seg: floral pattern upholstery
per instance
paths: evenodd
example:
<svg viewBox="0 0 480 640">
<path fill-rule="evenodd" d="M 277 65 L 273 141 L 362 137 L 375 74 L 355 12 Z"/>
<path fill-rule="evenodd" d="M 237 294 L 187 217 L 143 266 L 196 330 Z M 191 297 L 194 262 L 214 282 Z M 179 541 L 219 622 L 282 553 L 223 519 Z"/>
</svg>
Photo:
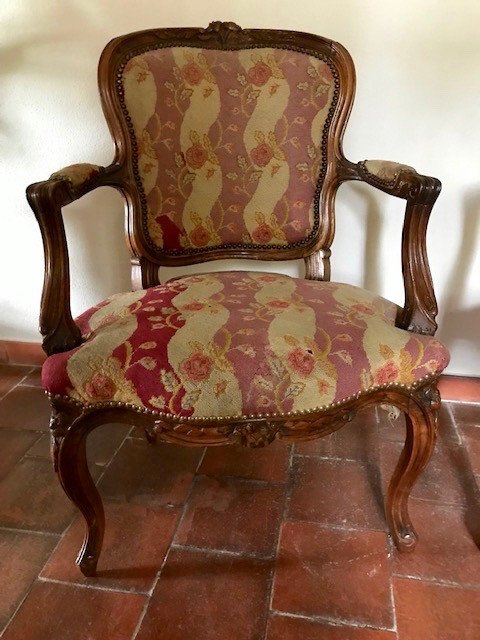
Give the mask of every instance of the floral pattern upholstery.
<svg viewBox="0 0 480 640">
<path fill-rule="evenodd" d="M 150 244 L 164 252 L 202 251 L 218 246 L 244 245 L 262 247 L 287 247 L 292 243 L 303 242 L 312 236 L 319 221 L 314 198 L 327 167 L 323 144 L 330 123 L 329 113 L 336 99 L 334 73 L 327 62 L 304 53 L 274 48 L 262 48 L 231 51 L 168 46 L 134 56 L 124 66 L 120 94 L 127 111 L 127 121 L 132 139 L 134 170 L 142 204 L 144 231 Z"/>
<path fill-rule="evenodd" d="M 350 285 L 293 278 L 277 274 L 234 271 L 184 277 L 150 289 L 115 295 L 81 315 L 77 320 L 86 341 L 73 351 L 51 355 L 43 366 L 43 383 L 49 393 L 62 395 L 89 405 L 110 401 L 129 403 L 141 408 L 183 417 L 219 417 L 311 411 L 382 385 L 412 385 L 422 378 L 440 373 L 448 363 L 448 352 L 442 344 L 432 337 L 414 334 L 395 327 L 396 305 L 367 291 Z"/>
</svg>

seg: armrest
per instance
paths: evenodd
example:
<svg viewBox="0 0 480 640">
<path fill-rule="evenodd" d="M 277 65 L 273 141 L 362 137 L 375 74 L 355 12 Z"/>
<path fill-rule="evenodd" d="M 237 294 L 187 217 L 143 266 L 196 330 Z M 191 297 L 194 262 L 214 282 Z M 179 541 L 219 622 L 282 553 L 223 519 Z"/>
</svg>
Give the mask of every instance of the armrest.
<svg viewBox="0 0 480 640">
<path fill-rule="evenodd" d="M 436 317 L 438 310 L 427 256 L 426 237 L 428 222 L 433 206 L 441 191 L 441 184 L 438 179 L 420 174 L 411 166 L 393 162 L 376 160 L 367 160 L 354 164 L 342 158 L 338 168 L 339 183 L 350 179 L 362 181 L 389 194 L 406 200 L 406 207 L 402 238 L 402 268 L 405 291 L 405 303 L 396 320 L 396 326 L 417 333 L 434 335 L 437 328 Z"/>
<path fill-rule="evenodd" d="M 74 322 L 71 314 L 70 297 L 69 259 L 62 213 L 62 207 L 76 200 L 88 192 L 100 186 L 119 186 L 119 168 L 116 164 L 106 168 L 90 164 L 76 164 L 65 168 L 53 174 L 48 180 L 30 185 L 26 192 L 28 201 L 35 215 L 41 231 L 45 255 L 45 272 L 40 315 L 40 331 L 43 336 L 43 348 L 47 355 L 72 349 L 82 342 L 81 332 Z"/>
<path fill-rule="evenodd" d="M 66 181 L 74 199 L 76 199 L 94 187 L 96 181 L 102 173 L 107 170 L 103 167 L 87 163 L 81 163 L 68 166 L 54 173 L 50 176 L 49 181 L 61 180 Z"/>
</svg>

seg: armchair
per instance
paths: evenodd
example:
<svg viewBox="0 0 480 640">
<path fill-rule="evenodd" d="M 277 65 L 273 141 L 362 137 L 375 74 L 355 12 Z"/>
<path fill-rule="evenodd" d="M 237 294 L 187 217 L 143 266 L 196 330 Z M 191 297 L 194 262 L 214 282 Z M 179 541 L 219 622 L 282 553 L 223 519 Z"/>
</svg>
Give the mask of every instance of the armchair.
<svg viewBox="0 0 480 640">
<path fill-rule="evenodd" d="M 248 447 L 265 446 L 277 438 L 292 442 L 317 438 L 341 428 L 361 408 L 378 403 L 395 405 L 406 414 L 406 444 L 389 486 L 385 513 L 398 550 L 412 550 L 417 538 L 408 514 L 408 498 L 413 484 L 430 459 L 435 441 L 439 395 L 435 383 L 448 362 L 448 351 L 435 338 L 437 308 L 426 254 L 426 233 L 429 216 L 442 185 L 402 164 L 368 160 L 352 164 L 343 155 L 342 138 L 353 100 L 355 80 L 352 59 L 340 44 L 314 35 L 286 31 L 244 30 L 232 23 L 214 22 L 207 28 L 149 30 L 116 38 L 106 46 L 99 63 L 99 88 L 104 111 L 115 143 L 115 157 L 110 167 L 76 164 L 53 174 L 49 180 L 28 186 L 27 197 L 40 226 L 45 250 L 45 277 L 39 324 L 47 357 L 41 376 L 52 405 L 52 460 L 64 490 L 86 518 L 86 537 L 77 561 L 83 574 L 94 576 L 105 530 L 102 502 L 88 471 L 85 448 L 87 435 L 100 424 L 122 422 L 143 427 L 147 437 L 197 447 L 239 442 Z M 406 201 L 402 248 L 405 301 L 403 308 L 361 288 L 330 282 L 330 249 L 334 235 L 334 203 L 337 187 L 346 180 L 359 180 Z M 61 208 L 101 185 L 119 189 L 126 199 L 126 235 L 132 258 L 133 291 L 112 296 L 73 320 L 71 311 L 68 255 Z M 180 277 L 160 285 L 158 267 L 187 265 L 212 259 L 247 258 L 278 260 L 304 258 L 305 279 L 259 272 L 225 272 Z"/>
</svg>

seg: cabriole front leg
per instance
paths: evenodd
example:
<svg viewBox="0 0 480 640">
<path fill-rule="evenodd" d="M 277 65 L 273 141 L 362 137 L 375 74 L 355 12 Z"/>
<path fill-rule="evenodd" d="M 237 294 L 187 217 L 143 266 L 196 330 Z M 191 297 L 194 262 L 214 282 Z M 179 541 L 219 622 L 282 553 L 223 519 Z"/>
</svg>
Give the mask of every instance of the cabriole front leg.
<svg viewBox="0 0 480 640">
<path fill-rule="evenodd" d="M 88 416 L 80 416 L 69 428 L 63 436 L 58 453 L 58 473 L 60 481 L 65 492 L 70 499 L 81 511 L 86 521 L 86 529 L 84 541 L 76 561 L 85 576 L 94 576 L 103 541 L 105 525 L 105 519 L 102 501 L 88 469 L 86 450 L 86 440 L 89 433 L 92 429 L 100 425 L 91 421 Z"/>
<path fill-rule="evenodd" d="M 392 537 L 399 551 L 404 552 L 412 551 L 415 547 L 418 537 L 411 522 L 408 510 L 408 502 L 411 491 L 415 483 L 429 462 L 434 449 L 437 432 L 437 414 L 440 403 L 440 396 L 435 384 L 414 391 L 405 412 L 406 424 L 406 439 L 404 447 L 389 486 L 386 504 L 386 515 Z"/>
</svg>

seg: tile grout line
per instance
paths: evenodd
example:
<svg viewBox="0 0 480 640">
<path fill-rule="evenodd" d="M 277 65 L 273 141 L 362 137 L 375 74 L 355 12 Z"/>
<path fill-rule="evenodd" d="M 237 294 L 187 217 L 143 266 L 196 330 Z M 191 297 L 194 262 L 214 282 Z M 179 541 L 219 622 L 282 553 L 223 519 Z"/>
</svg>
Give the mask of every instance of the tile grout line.
<svg viewBox="0 0 480 640">
<path fill-rule="evenodd" d="M 253 552 L 236 551 L 227 549 L 223 549 L 204 547 L 199 547 L 197 546 L 172 542 L 169 547 L 178 550 L 186 550 L 195 553 L 210 555 L 215 555 L 239 558 L 245 558 L 257 560 L 268 561 L 274 559 L 274 554 L 261 554 Z"/>
<path fill-rule="evenodd" d="M 297 523 L 312 524 L 317 525 L 321 528 L 335 531 L 356 532 L 368 532 L 366 531 L 381 533 L 387 533 L 386 528 L 375 528 L 371 526 L 365 527 L 344 525 L 326 522 L 320 520 L 316 520 L 300 518 L 294 518 L 290 517 L 292 518 L 288 518 L 288 522 Z"/>
<path fill-rule="evenodd" d="M 292 457 L 299 458 L 311 458 L 319 460 L 329 461 L 336 462 L 353 462 L 363 466 L 373 464 L 367 460 L 362 460 L 353 458 L 338 456 L 328 456 L 320 454 L 309 454 L 295 453 Z"/>
<path fill-rule="evenodd" d="M 434 585 L 439 587 L 454 588 L 464 589 L 468 589 L 476 591 L 480 591 L 480 583 L 457 582 L 453 581 L 428 577 L 411 575 L 404 574 L 400 574 L 393 572 L 393 577 L 398 579 L 409 580 L 426 583 L 430 585 Z"/>
<path fill-rule="evenodd" d="M 57 533 L 39 530 L 15 528 L 15 527 L 0 526 L 0 532 L 2 531 L 21 534 L 31 534 L 41 536 L 53 537 L 57 537 L 61 538 L 63 536 L 63 532 L 61 533 Z"/>
<path fill-rule="evenodd" d="M 178 519 L 175 527 L 161 566 L 154 579 L 151 588 L 147 593 L 145 603 L 131 637 L 131 640 L 135 640 L 137 637 L 142 625 L 154 592 L 161 577 L 162 572 L 168 559 L 177 534 L 178 530 L 186 512 L 187 506 L 190 498 L 192 494 L 195 483 L 196 475 L 194 475 L 188 494 L 185 499 L 181 515 Z M 206 447 L 205 447 L 196 468 L 198 470 L 206 453 Z"/>
<path fill-rule="evenodd" d="M 108 461 L 104 468 L 99 475 L 97 479 L 94 483 L 98 492 L 99 490 L 98 486 L 106 473 L 110 467 L 114 459 L 126 441 L 128 437 L 128 432 L 121 441 Z M 110 423 L 106 423 L 103 427 Z M 102 497 L 102 503 L 103 501 L 103 495 Z"/>
<path fill-rule="evenodd" d="M 48 436 L 50 440 L 50 427 L 48 427 L 47 431 L 25 430 L 17 430 L 23 432 L 27 432 L 38 433 L 39 435 L 38 437 L 29 448 L 21 457 L 17 462 L 15 466 L 23 462 L 24 460 L 29 458 L 37 460 L 48 460 L 51 465 L 51 457 L 46 458 L 40 455 L 28 455 L 30 450 L 39 443 L 39 442 L 44 436 Z"/>
<path fill-rule="evenodd" d="M 197 475 L 197 472 L 201 465 L 206 454 L 207 447 L 205 447 L 203 452 L 196 467 L 193 477 L 191 485 L 189 489 L 188 494 L 185 499 L 177 525 L 175 529 L 166 555 L 168 555 L 172 546 L 180 546 L 175 542 L 178 531 L 184 520 L 186 513 L 189 501 L 200 476 Z"/>
<path fill-rule="evenodd" d="M 73 588 L 80 588 L 95 591 L 103 591 L 115 593 L 139 595 L 146 596 L 148 592 L 144 591 L 140 591 L 133 589 L 116 588 L 103 585 L 87 583 L 71 582 L 54 578 L 46 577 L 38 575 L 37 579 L 39 582 L 57 584 Z"/>
<path fill-rule="evenodd" d="M 275 482 L 267 480 L 258 479 L 254 478 L 248 478 L 240 476 L 230 475 L 211 475 L 203 473 L 196 473 L 196 477 L 200 478 L 204 478 L 221 481 L 222 480 L 235 481 L 242 482 L 248 484 L 260 486 L 273 486 L 279 488 L 285 486 L 286 482 Z"/>
<path fill-rule="evenodd" d="M 450 405 L 452 404 L 457 405 L 472 405 L 476 406 L 480 408 L 480 400 L 469 400 L 467 401 L 455 399 L 442 399 L 442 402 L 446 402 L 444 403 Z"/>
<path fill-rule="evenodd" d="M 457 426 L 457 422 L 453 411 L 449 403 L 446 403 L 445 406 L 447 411 L 455 434 L 457 439 L 457 445 L 464 446 L 465 446 L 462 436 Z"/>
<path fill-rule="evenodd" d="M 32 387 L 32 386 L 36 388 L 42 388 L 40 387 L 36 387 L 36 385 L 22 385 L 23 381 L 33 372 L 36 367 L 32 367 L 25 376 L 24 376 L 16 383 L 4 394 L 0 397 L 0 401 L 1 401 L 5 398 L 15 389 L 20 386 Z M 29 366 L 27 365 L 17 365 L 20 366 Z"/>
<path fill-rule="evenodd" d="M 280 610 L 272 609 L 271 612 L 273 616 L 285 617 L 290 618 L 306 620 L 311 622 L 326 623 L 332 626 L 349 628 L 350 627 L 358 629 L 364 629 L 376 631 L 387 631 L 392 633 L 396 633 L 396 629 L 379 626 L 373 626 L 367 623 L 363 623 L 356 621 L 339 618 L 334 618 L 326 616 L 320 616 L 297 613 L 292 613 Z"/>
<path fill-rule="evenodd" d="M 200 457 L 195 470 L 195 476 L 197 475 L 200 468 L 206 455 L 207 447 L 204 447 L 203 451 Z"/>
<path fill-rule="evenodd" d="M 285 490 L 283 510 L 278 530 L 273 560 L 273 564 L 269 586 L 267 593 L 267 598 L 265 616 L 265 629 L 263 637 L 263 640 L 267 640 L 269 621 L 272 610 L 272 606 L 274 589 L 273 589 L 275 578 L 282 527 L 286 520 L 293 487 L 293 467 L 295 444 L 291 444 L 288 467 L 288 477 L 285 486 Z"/>
<path fill-rule="evenodd" d="M 388 579 L 389 588 L 390 600 L 393 617 L 393 628 L 396 633 L 398 633 L 397 615 L 396 608 L 396 603 L 394 593 L 393 581 L 394 577 L 394 555 L 397 551 L 395 546 L 391 535 L 387 533 L 386 538 L 387 553 L 389 557 L 387 557 L 389 568 L 389 581 Z"/>
</svg>

